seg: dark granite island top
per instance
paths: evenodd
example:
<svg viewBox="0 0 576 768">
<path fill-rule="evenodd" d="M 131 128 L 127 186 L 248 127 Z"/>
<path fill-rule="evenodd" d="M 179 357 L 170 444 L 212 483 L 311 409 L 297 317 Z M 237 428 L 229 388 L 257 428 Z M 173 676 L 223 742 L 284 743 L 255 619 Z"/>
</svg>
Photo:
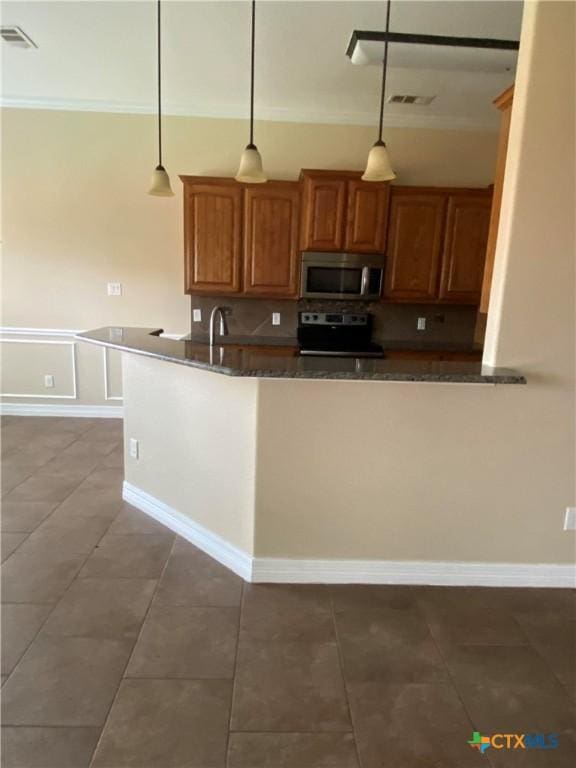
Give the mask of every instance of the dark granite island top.
<svg viewBox="0 0 576 768">
<path fill-rule="evenodd" d="M 105 327 L 76 335 L 79 340 L 231 376 L 261 378 L 282 378 L 336 380 L 362 380 L 412 382 L 443 382 L 485 384 L 526 384 L 526 378 L 513 370 L 487 367 L 478 362 L 398 360 L 287 356 L 280 356 L 264 349 L 219 345 L 212 348 L 205 344 L 184 340 L 169 339 L 161 336 L 162 329 L 119 327 Z"/>
</svg>

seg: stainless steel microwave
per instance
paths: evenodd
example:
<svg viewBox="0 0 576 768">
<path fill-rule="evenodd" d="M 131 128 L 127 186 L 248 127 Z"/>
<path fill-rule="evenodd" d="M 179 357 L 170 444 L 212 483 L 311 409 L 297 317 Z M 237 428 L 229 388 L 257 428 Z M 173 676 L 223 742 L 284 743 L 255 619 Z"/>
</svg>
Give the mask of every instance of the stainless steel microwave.
<svg viewBox="0 0 576 768">
<path fill-rule="evenodd" d="M 301 297 L 307 298 L 375 300 L 379 298 L 382 286 L 384 270 L 384 254 L 329 253 L 305 251 L 302 255 L 301 270 Z"/>
</svg>

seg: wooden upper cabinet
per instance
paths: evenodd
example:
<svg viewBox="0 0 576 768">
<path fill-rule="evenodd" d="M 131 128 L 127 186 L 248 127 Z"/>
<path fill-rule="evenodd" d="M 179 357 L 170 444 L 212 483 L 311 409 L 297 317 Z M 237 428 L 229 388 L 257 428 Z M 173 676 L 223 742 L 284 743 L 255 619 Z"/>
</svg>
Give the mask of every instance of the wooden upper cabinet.
<svg viewBox="0 0 576 768">
<path fill-rule="evenodd" d="M 436 192 L 428 192 L 393 186 L 391 196 L 384 298 L 401 302 L 421 302 L 437 300 L 438 290 L 438 278 L 442 248 L 442 240 L 446 203 L 445 196 Z"/>
<path fill-rule="evenodd" d="M 295 182 L 270 182 L 260 185 L 244 185 L 227 178 L 196 177 L 184 176 L 184 217 L 185 239 L 185 289 L 187 293 L 217 295 L 228 294 L 296 298 L 298 291 L 300 184 Z"/>
<path fill-rule="evenodd" d="M 389 183 L 378 183 L 362 182 L 358 172 L 344 171 L 317 171 L 303 170 L 303 194 L 302 250 L 337 252 L 342 251 L 365 253 L 382 253 L 385 246 L 389 195 Z"/>
<path fill-rule="evenodd" d="M 328 174 L 319 172 L 305 172 L 303 183 L 303 213 L 302 236 L 302 249 L 316 251 L 341 251 L 343 247 L 346 215 L 346 193 L 347 181 L 343 178 L 334 177 Z"/>
<path fill-rule="evenodd" d="M 248 186 L 244 190 L 244 271 L 243 294 L 294 297 L 298 294 L 299 217 L 300 193 L 299 184 L 292 182 L 269 182 L 265 184 Z"/>
<path fill-rule="evenodd" d="M 470 195 L 462 194 L 449 196 L 446 223 L 446 227 L 439 294 L 440 300 L 462 304 L 478 304 L 480 300 L 484 270 L 490 218 L 491 194 Z"/>
<path fill-rule="evenodd" d="M 241 275 L 242 193 L 242 187 L 235 183 L 223 180 L 212 182 L 185 183 L 185 216 L 185 289 L 187 293 L 227 294 L 239 292 Z"/>
<path fill-rule="evenodd" d="M 359 180 L 348 180 L 347 187 L 347 216 L 344 249 L 350 252 L 381 253 L 385 250 L 389 195 L 389 184 L 363 182 Z"/>
</svg>

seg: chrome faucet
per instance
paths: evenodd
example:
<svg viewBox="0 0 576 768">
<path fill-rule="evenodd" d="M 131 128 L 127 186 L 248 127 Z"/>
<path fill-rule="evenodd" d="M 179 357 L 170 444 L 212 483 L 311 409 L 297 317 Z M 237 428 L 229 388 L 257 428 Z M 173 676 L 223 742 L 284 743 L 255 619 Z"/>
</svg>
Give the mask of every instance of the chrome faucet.
<svg viewBox="0 0 576 768">
<path fill-rule="evenodd" d="M 224 336 L 228 335 L 228 329 L 226 319 L 226 315 L 230 312 L 228 307 L 215 306 L 211 312 L 209 326 L 209 342 L 210 346 L 214 346 L 215 336 L 215 330 L 216 318 L 219 314 L 220 321 L 219 328 L 219 335 Z"/>
</svg>

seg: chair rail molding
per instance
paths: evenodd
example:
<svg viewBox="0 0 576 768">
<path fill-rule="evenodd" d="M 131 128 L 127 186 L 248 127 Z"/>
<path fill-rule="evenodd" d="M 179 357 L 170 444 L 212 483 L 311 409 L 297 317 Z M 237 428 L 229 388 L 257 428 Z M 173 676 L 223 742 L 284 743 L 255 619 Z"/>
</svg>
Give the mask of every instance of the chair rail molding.
<svg viewBox="0 0 576 768">
<path fill-rule="evenodd" d="M 0 327 L 0 336 L 6 334 L 10 335 L 43 336 L 60 336 L 73 338 L 78 334 L 83 332 L 82 330 L 62 329 L 36 328 L 3 326 L 5 327 Z"/>
</svg>

